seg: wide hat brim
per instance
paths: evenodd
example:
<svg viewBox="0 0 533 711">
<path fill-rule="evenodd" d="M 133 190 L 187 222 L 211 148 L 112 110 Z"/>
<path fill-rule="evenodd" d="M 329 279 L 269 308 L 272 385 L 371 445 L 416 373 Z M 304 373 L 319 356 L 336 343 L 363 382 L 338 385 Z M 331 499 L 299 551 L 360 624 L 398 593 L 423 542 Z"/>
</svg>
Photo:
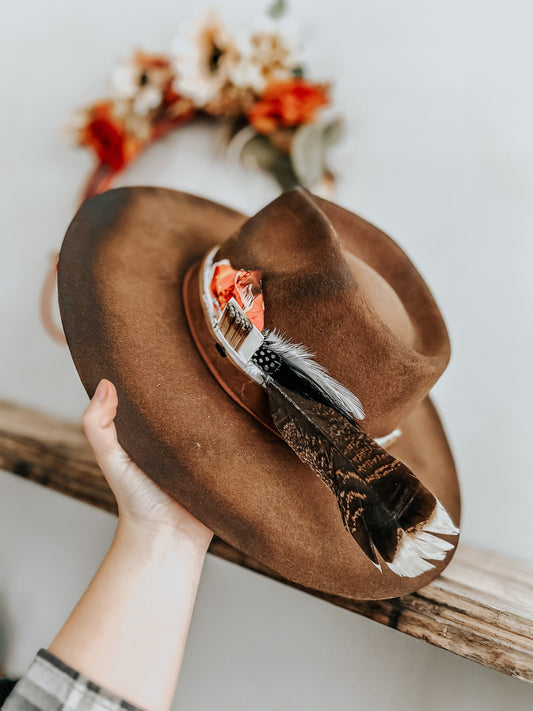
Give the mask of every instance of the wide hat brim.
<svg viewBox="0 0 533 711">
<path fill-rule="evenodd" d="M 239 228 L 247 216 L 206 199 L 162 188 L 136 187 L 111 190 L 84 203 L 73 220 L 62 244 L 58 270 L 58 285 L 61 316 L 70 352 L 89 397 L 102 377 L 114 382 L 120 399 L 116 421 L 119 441 L 132 458 L 151 478 L 226 542 L 289 580 L 309 588 L 356 599 L 377 599 L 404 595 L 430 582 L 449 562 L 453 551 L 432 570 L 416 578 L 401 578 L 385 568 L 379 573 L 344 528 L 335 497 L 304 462 L 281 440 L 230 398 L 216 381 L 199 354 L 188 327 L 182 297 L 183 281 L 188 268 Z M 388 451 L 407 465 L 444 505 L 457 526 L 460 518 L 460 494 L 454 462 L 438 415 L 428 396 L 402 423 L 402 436 Z M 357 255 L 358 231 L 339 226 L 339 237 L 344 248 Z M 375 239 L 389 239 L 377 230 Z"/>
</svg>

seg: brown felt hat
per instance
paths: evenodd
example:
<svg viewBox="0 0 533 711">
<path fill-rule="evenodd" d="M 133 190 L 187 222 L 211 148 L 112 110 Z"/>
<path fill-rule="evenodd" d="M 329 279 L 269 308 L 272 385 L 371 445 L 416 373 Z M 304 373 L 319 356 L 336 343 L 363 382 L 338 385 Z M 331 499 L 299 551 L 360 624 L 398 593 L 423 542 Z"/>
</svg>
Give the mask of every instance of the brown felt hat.
<svg viewBox="0 0 533 711">
<path fill-rule="evenodd" d="M 120 442 L 136 463 L 167 492 L 229 544 L 288 579 L 309 588 L 358 599 L 384 598 L 403 595 L 428 583 L 448 564 L 457 543 L 457 535 L 444 536 L 453 545 L 432 569 L 416 577 L 403 577 L 373 564 L 345 528 L 334 494 L 282 439 L 272 421 L 266 391 L 224 356 L 210 331 L 201 302 L 201 271 L 207 253 L 220 245 L 215 259 L 227 259 L 235 269 L 261 270 L 265 327 L 286 334 L 293 342 L 304 344 L 329 374 L 360 398 L 367 416 L 358 424 L 369 438 L 379 438 L 400 427 L 401 437 L 385 446 L 391 456 L 407 466 L 444 507 L 455 525 L 459 525 L 460 495 L 454 463 L 440 420 L 428 393 L 447 365 L 450 349 L 446 329 L 437 306 L 423 279 L 398 245 L 377 228 L 339 206 L 299 189 L 286 192 L 251 218 L 215 202 L 169 189 L 137 187 L 111 190 L 84 203 L 69 226 L 59 257 L 58 280 L 60 311 L 68 344 L 83 384 L 91 397 L 101 377 L 114 382 L 120 400 L 116 422 Z"/>
</svg>

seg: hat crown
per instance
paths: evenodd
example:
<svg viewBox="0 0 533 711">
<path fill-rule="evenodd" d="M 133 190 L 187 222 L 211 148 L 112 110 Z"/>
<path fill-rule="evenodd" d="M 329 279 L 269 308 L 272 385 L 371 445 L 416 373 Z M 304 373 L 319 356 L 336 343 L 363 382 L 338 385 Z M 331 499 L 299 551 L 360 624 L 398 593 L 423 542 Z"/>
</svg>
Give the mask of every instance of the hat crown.
<svg viewBox="0 0 533 711">
<path fill-rule="evenodd" d="M 246 269 L 249 264 L 267 273 L 271 272 L 304 275 L 307 271 L 316 272 L 317 268 L 325 271 L 334 270 L 348 283 L 354 280 L 342 253 L 342 246 L 337 234 L 328 218 L 303 190 L 295 189 L 284 193 L 244 223 L 240 230 L 223 244 L 218 253 L 230 259 L 238 259 Z"/>
<path fill-rule="evenodd" d="M 284 193 L 248 220 L 220 246 L 215 259 L 228 259 L 235 269 L 260 269 L 262 276 L 266 329 L 276 329 L 294 342 L 302 343 L 331 374 L 360 398 L 367 416 L 362 426 L 373 436 L 381 436 L 394 429 L 427 394 L 443 371 L 449 358 L 449 344 L 442 318 L 426 286 L 403 252 L 379 230 L 349 213 L 351 220 L 349 233 L 343 230 L 342 238 L 332 224 L 338 222 L 338 215 L 328 214 L 332 206 L 300 188 Z M 368 227 L 374 234 L 374 252 L 383 248 L 383 238 L 393 247 L 381 255 L 383 274 L 376 263 L 369 264 L 364 249 L 357 255 L 354 245 Z M 403 285 L 403 292 L 390 278 L 396 267 L 411 282 L 419 282 L 414 290 L 412 283 Z M 414 298 L 420 300 L 417 304 L 408 303 Z"/>
</svg>

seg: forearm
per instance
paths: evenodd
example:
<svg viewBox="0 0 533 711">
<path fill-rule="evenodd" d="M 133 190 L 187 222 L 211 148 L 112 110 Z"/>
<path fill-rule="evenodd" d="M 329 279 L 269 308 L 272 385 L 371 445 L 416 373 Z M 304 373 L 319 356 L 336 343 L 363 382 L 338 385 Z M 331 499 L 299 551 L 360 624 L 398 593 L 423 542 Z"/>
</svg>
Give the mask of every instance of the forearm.
<svg viewBox="0 0 533 711">
<path fill-rule="evenodd" d="M 204 546 L 172 528 L 148 530 L 134 523 L 119 521 L 115 538 L 109 552 L 87 590 L 50 646 L 49 650 L 98 684 L 118 694 L 131 703 L 153 711 L 165 711 L 170 707 L 178 677 L 206 550 Z"/>
</svg>

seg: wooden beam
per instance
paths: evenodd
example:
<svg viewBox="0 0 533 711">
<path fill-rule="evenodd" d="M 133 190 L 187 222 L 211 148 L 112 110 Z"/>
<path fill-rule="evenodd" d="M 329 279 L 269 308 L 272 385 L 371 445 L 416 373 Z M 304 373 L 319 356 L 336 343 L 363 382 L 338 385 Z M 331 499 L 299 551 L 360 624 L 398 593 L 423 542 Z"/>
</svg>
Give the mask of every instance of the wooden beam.
<svg viewBox="0 0 533 711">
<path fill-rule="evenodd" d="M 381 601 L 357 601 L 308 590 L 285 580 L 275 573 L 215 537 L 209 550 L 213 554 L 280 581 L 417 638 L 525 681 L 533 682 L 533 566 L 462 544 L 444 574 L 423 589 L 404 597 Z M 0 468 L 110 512 L 117 513 L 114 498 L 94 460 L 80 426 L 16 405 L 0 401 Z"/>
</svg>

